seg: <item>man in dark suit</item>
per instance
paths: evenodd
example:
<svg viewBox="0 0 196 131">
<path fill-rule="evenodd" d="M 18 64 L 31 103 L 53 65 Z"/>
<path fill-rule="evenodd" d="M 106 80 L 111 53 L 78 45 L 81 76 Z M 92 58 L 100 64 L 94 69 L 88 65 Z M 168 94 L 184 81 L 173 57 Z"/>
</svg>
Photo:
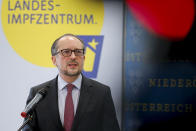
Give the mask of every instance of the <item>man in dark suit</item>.
<svg viewBox="0 0 196 131">
<path fill-rule="evenodd" d="M 52 60 L 53 64 L 57 67 L 59 71 L 59 75 L 54 79 L 39 85 L 35 87 L 31 88 L 27 103 L 31 100 L 40 89 L 46 89 L 47 93 L 45 97 L 39 102 L 37 106 L 32 113 L 32 120 L 24 127 L 24 131 L 120 131 L 112 98 L 110 88 L 107 86 L 96 81 L 87 78 L 81 74 L 82 69 L 85 58 L 84 53 L 84 42 L 74 35 L 70 34 L 65 34 L 56 40 L 53 44 L 51 50 L 52 56 Z"/>
</svg>

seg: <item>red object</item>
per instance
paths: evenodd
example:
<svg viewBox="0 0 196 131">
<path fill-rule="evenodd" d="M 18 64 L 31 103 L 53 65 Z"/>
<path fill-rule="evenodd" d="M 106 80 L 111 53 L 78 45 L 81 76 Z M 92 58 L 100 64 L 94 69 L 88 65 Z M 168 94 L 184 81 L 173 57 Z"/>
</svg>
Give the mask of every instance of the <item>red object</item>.
<svg viewBox="0 0 196 131">
<path fill-rule="evenodd" d="M 67 94 L 66 98 L 65 107 L 64 112 L 65 110 L 64 115 L 64 125 L 65 131 L 71 131 L 72 124 L 74 119 L 74 108 L 72 96 L 72 90 L 74 86 L 73 84 L 68 84 L 67 86 L 66 84 L 67 90 Z"/>
<path fill-rule="evenodd" d="M 192 26 L 194 20 L 195 12 L 195 4 L 194 0 L 128 0 L 126 1 L 130 9 L 130 10 L 133 15 L 141 24 L 149 30 L 158 34 L 162 36 L 174 39 L 181 39 L 186 37 L 190 30 Z"/>
<path fill-rule="evenodd" d="M 24 119 L 25 118 L 27 117 L 27 113 L 23 112 L 22 111 L 21 115 Z"/>
</svg>

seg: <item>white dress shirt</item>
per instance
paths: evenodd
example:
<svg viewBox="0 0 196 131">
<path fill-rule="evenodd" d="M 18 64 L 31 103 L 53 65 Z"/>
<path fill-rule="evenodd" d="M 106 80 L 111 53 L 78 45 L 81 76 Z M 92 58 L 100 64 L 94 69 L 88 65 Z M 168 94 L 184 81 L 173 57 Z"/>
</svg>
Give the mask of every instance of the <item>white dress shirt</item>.
<svg viewBox="0 0 196 131">
<path fill-rule="evenodd" d="M 63 126 L 64 124 L 64 114 L 65 102 L 67 94 L 67 88 L 65 87 L 68 83 L 61 78 L 59 74 L 58 76 L 58 101 L 59 113 L 62 124 Z M 72 83 L 74 86 L 73 90 L 72 91 L 72 96 L 74 107 L 74 116 L 76 113 L 76 111 L 79 100 L 81 85 L 82 80 L 82 76 L 80 73 L 80 76 Z"/>
</svg>

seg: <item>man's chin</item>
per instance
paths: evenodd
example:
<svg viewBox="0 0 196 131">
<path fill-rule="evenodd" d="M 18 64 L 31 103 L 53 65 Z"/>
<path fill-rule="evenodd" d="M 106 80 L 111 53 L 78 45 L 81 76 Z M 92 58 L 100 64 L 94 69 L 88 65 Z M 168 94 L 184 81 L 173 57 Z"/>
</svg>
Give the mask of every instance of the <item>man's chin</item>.
<svg viewBox="0 0 196 131">
<path fill-rule="evenodd" d="M 81 72 L 77 71 L 71 71 L 69 72 L 65 72 L 65 75 L 72 77 L 78 76 Z"/>
</svg>

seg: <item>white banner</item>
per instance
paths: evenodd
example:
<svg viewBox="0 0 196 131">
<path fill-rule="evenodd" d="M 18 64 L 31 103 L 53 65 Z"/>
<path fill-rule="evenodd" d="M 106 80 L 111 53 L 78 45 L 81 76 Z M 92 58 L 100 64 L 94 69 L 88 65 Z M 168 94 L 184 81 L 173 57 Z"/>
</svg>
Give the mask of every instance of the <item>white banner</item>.
<svg viewBox="0 0 196 131">
<path fill-rule="evenodd" d="M 54 78 L 58 73 L 57 69 L 52 64 L 50 50 L 53 41 L 58 37 L 66 33 L 72 33 L 77 35 L 86 39 L 87 37 L 92 38 L 87 43 L 87 47 L 89 47 L 86 61 L 92 65 L 85 67 L 83 72 L 92 78 L 111 87 L 112 94 L 116 109 L 119 124 L 121 124 L 121 105 L 122 83 L 122 49 L 123 11 L 123 3 L 116 1 L 109 1 L 89 2 L 81 0 L 79 3 L 77 0 L 38 0 L 0 0 L 1 15 L 0 20 L 0 58 L 1 62 L 0 67 L 0 78 L 1 84 L 0 101 L 1 105 L 0 114 L 0 130 L 7 130 L 5 131 L 17 130 L 22 124 L 23 120 L 20 114 L 24 107 L 31 87 L 39 84 Z M 92 53 L 96 57 L 87 59 Z M 101 39 L 102 37 L 102 41 L 98 41 Z"/>
</svg>

